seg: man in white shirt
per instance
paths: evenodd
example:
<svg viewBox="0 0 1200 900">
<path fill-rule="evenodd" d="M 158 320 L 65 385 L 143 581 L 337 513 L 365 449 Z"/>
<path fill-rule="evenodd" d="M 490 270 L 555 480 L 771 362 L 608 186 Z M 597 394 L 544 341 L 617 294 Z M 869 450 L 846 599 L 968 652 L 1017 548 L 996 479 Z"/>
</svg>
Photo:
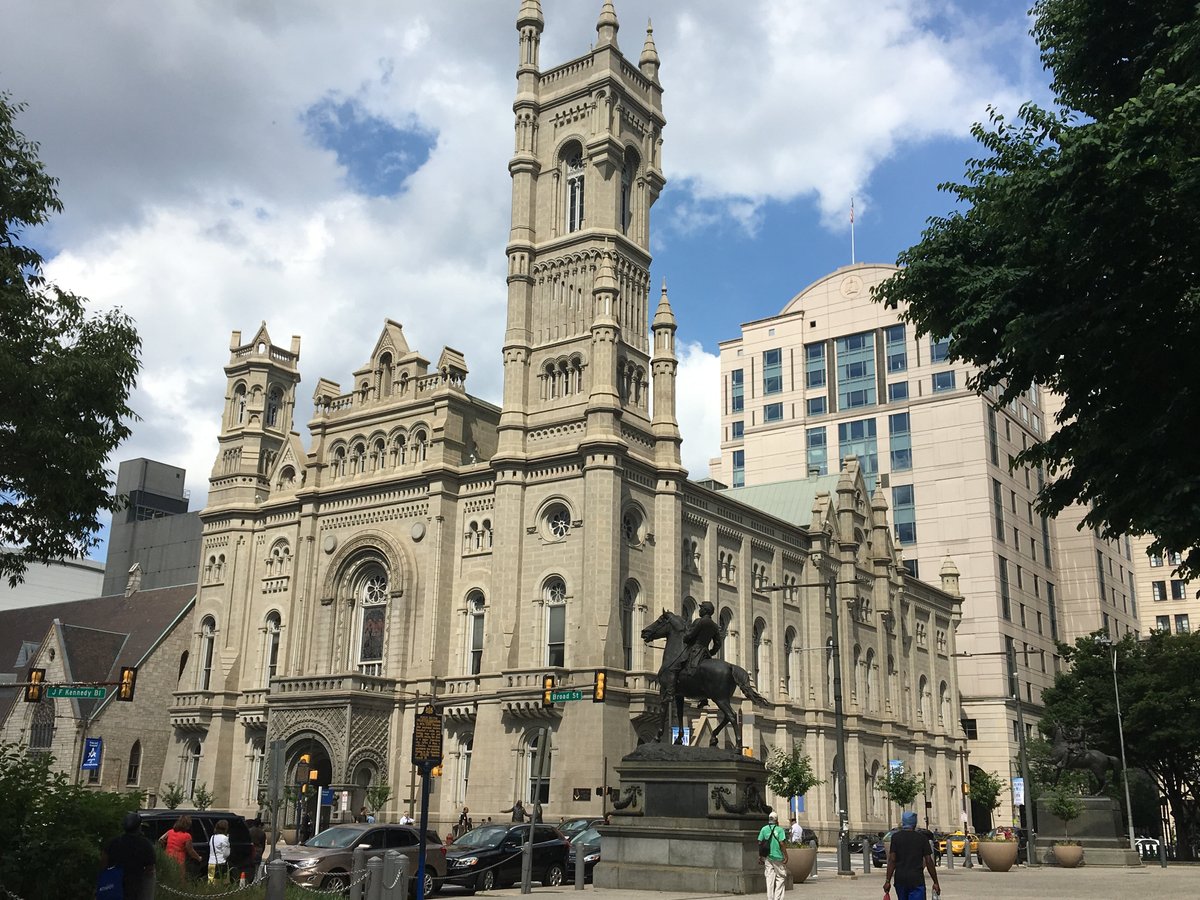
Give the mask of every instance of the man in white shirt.
<svg viewBox="0 0 1200 900">
<path fill-rule="evenodd" d="M 793 817 L 790 824 L 790 833 L 789 840 L 793 843 L 801 843 L 803 836 L 803 830 L 797 819 Z"/>
</svg>

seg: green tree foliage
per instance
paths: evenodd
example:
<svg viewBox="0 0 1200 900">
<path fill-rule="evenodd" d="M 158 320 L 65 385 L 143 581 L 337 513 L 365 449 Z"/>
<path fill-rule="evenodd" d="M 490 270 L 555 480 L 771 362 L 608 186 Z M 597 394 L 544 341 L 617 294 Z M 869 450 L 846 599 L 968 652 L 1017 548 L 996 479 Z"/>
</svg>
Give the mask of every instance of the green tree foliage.
<svg viewBox="0 0 1200 900">
<path fill-rule="evenodd" d="M 192 799 L 197 809 L 203 811 L 209 809 L 212 805 L 215 799 L 213 794 L 207 790 L 207 783 L 205 782 L 195 789 Z"/>
<path fill-rule="evenodd" d="M 369 805 L 373 811 L 378 811 L 383 807 L 391 796 L 392 792 L 386 778 L 381 776 L 368 787 L 366 793 L 366 798 Z"/>
<path fill-rule="evenodd" d="M 161 800 L 163 804 L 167 809 L 174 810 L 180 806 L 185 798 L 185 793 L 181 785 L 169 781 L 166 785 L 167 790 L 162 793 Z"/>
<path fill-rule="evenodd" d="M 0 406 L 0 544 L 18 549 L 0 553 L 0 573 L 15 587 L 30 562 L 79 556 L 96 542 L 100 511 L 119 508 L 105 466 L 110 453 L 129 435 L 133 411 L 126 405 L 139 365 L 140 341 L 129 318 L 117 310 L 87 315 L 84 299 L 49 283 L 43 275 L 43 256 L 29 242 L 29 231 L 45 224 L 63 208 L 56 193 L 56 180 L 47 174 L 38 158 L 38 147 L 15 128 L 15 116 L 23 109 L 0 92 L 0 379 L 10 400 Z"/>
<path fill-rule="evenodd" d="M 812 766 L 810 757 L 804 753 L 802 745 L 797 744 L 790 753 L 778 747 L 772 750 L 766 763 L 767 785 L 776 795 L 787 799 L 804 795 L 812 788 L 823 783 L 821 779 L 817 778 Z"/>
<path fill-rule="evenodd" d="M 1146 770 L 1168 802 L 1175 823 L 1180 858 L 1190 858 L 1200 804 L 1200 704 L 1195 702 L 1196 673 L 1200 671 L 1200 634 L 1175 635 L 1156 632 L 1138 642 L 1130 636 L 1112 646 L 1099 635 L 1081 637 L 1072 646 L 1060 645 L 1060 651 L 1069 667 L 1056 677 L 1054 685 L 1043 694 L 1045 712 L 1040 726 L 1049 732 L 1056 724 L 1067 729 L 1084 729 L 1091 746 L 1119 759 L 1120 749 L 1111 657 L 1115 648 L 1124 729 L 1126 759 L 1130 768 Z"/>
<path fill-rule="evenodd" d="M 903 808 L 912 804 L 916 797 L 925 791 L 925 782 L 923 777 L 919 778 L 907 773 L 902 767 L 890 770 L 876 779 L 875 786 L 876 790 L 887 797 L 892 802 Z"/>
<path fill-rule="evenodd" d="M 73 784 L 65 774 L 51 771 L 52 758 L 47 754 L 31 753 L 17 744 L 0 744 L 0 848 L 0 888 L 18 897 L 92 897 L 100 862 L 100 854 L 107 841 L 121 833 L 120 820 L 125 813 L 138 808 L 141 797 L 138 793 L 122 794 L 92 791 Z"/>
<path fill-rule="evenodd" d="M 983 153 L 968 162 L 964 184 L 942 184 L 961 204 L 953 214 L 931 219 L 921 241 L 898 256 L 903 270 L 874 290 L 875 300 L 902 306 L 919 335 L 951 336 L 950 355 L 978 367 L 970 383 L 979 392 L 995 388 L 1002 404 L 1036 381 L 1062 397 L 1063 405 L 1053 434 L 1019 454 L 1018 463 L 1044 466 L 1050 476 L 1039 496 L 1039 510 L 1053 515 L 1079 502 L 1087 509 L 1085 523 L 1106 535 L 1155 534 L 1154 551 L 1176 550 L 1184 554 L 1184 572 L 1200 577 L 1200 479 L 1195 466 L 1195 435 L 1200 434 L 1200 240 L 1200 21 L 1194 0 L 1098 3 L 1093 0 L 1036 0 L 1034 33 L 1053 78 L 1056 110 L 1025 104 L 1012 122 L 993 109 L 990 123 L 973 126 Z"/>
<path fill-rule="evenodd" d="M 1080 816 L 1083 809 L 1083 805 L 1078 793 L 1064 785 L 1060 784 L 1050 789 L 1046 796 L 1046 805 L 1049 810 L 1064 823 L 1064 833 L 1067 839 L 1059 842 L 1065 844 L 1074 843 L 1070 838 L 1070 823 Z"/>
<path fill-rule="evenodd" d="M 980 770 L 971 776 L 970 783 L 970 795 L 973 801 L 978 803 L 984 808 L 991 811 L 999 807 L 1002 793 L 1008 785 L 1007 781 L 996 773 Z"/>
</svg>

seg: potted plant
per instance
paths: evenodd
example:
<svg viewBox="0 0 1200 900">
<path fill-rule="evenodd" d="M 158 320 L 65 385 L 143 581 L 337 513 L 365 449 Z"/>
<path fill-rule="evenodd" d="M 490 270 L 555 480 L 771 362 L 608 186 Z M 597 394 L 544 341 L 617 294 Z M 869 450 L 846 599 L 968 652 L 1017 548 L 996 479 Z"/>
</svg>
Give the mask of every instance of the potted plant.
<svg viewBox="0 0 1200 900">
<path fill-rule="evenodd" d="M 988 835 L 979 837 L 979 858 L 990 871 L 1001 872 L 1010 870 L 1017 860 L 1019 843 L 1014 833 L 1008 829 L 997 828 L 992 830 Z M 1001 801 L 1000 796 L 1007 786 L 1007 782 L 996 773 L 980 771 L 972 776 L 970 783 L 970 793 L 972 801 L 987 809 L 989 813 L 999 807 Z"/>
<path fill-rule="evenodd" d="M 1083 859 L 1083 848 L 1080 842 L 1069 838 L 1069 824 L 1082 813 L 1082 804 L 1077 795 L 1067 788 L 1057 786 L 1047 795 L 1047 808 L 1064 823 L 1065 838 L 1055 843 L 1053 849 L 1055 860 L 1060 867 L 1071 868 L 1077 867 Z"/>
<path fill-rule="evenodd" d="M 811 788 L 821 784 L 822 780 L 818 779 L 813 771 L 810 758 L 802 752 L 802 745 L 798 744 L 790 753 L 778 748 L 772 751 L 766 763 L 767 777 L 767 786 L 777 795 L 788 799 L 806 794 Z M 783 843 L 787 850 L 786 866 L 795 884 L 802 883 L 811 872 L 817 853 L 817 846 L 789 841 Z"/>
</svg>

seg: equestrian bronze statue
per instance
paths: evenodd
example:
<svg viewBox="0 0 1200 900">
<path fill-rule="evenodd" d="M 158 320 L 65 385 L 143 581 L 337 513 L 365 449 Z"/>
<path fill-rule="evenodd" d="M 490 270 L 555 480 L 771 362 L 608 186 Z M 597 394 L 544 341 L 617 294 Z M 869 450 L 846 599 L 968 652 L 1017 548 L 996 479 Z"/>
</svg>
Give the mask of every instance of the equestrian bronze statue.
<svg viewBox="0 0 1200 900">
<path fill-rule="evenodd" d="M 680 725 L 680 735 L 674 743 L 682 743 L 683 706 L 685 698 L 712 702 L 721 715 L 711 739 L 710 746 L 719 746 L 719 735 L 726 726 L 732 726 L 736 732 L 737 750 L 743 747 L 741 729 L 731 702 L 735 689 L 740 689 L 743 695 L 757 705 L 767 706 L 770 702 L 756 690 L 747 672 L 742 668 L 714 657 L 721 649 L 720 631 L 712 619 L 713 605 L 706 600 L 700 604 L 699 617 L 690 624 L 679 615 L 664 609 L 661 615 L 640 633 L 646 643 L 665 637 L 667 641 L 658 675 L 662 716 L 658 741 L 671 742 L 673 710 L 675 724 Z"/>
<path fill-rule="evenodd" d="M 1054 731 L 1054 737 L 1049 758 L 1054 767 L 1054 782 L 1057 784 L 1064 770 L 1076 770 L 1089 771 L 1096 779 L 1098 786 L 1094 795 L 1102 795 L 1108 784 L 1108 770 L 1112 770 L 1114 777 L 1119 770 L 1118 760 L 1098 750 L 1088 747 L 1082 732 L 1065 732 L 1061 727 L 1056 725 Z"/>
</svg>

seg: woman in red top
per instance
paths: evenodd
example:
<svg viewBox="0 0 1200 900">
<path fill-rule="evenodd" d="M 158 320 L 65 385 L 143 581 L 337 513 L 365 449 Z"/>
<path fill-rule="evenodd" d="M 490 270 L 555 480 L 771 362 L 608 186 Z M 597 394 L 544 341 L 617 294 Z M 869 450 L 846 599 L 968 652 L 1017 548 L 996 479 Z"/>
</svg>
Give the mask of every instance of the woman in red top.
<svg viewBox="0 0 1200 900">
<path fill-rule="evenodd" d="M 174 824 L 171 830 L 165 832 L 159 840 L 165 847 L 166 854 L 177 862 L 182 870 L 186 872 L 186 860 L 190 858 L 198 862 L 204 863 L 199 854 L 195 849 L 190 831 L 192 823 L 190 816 L 181 815 Z"/>
</svg>

